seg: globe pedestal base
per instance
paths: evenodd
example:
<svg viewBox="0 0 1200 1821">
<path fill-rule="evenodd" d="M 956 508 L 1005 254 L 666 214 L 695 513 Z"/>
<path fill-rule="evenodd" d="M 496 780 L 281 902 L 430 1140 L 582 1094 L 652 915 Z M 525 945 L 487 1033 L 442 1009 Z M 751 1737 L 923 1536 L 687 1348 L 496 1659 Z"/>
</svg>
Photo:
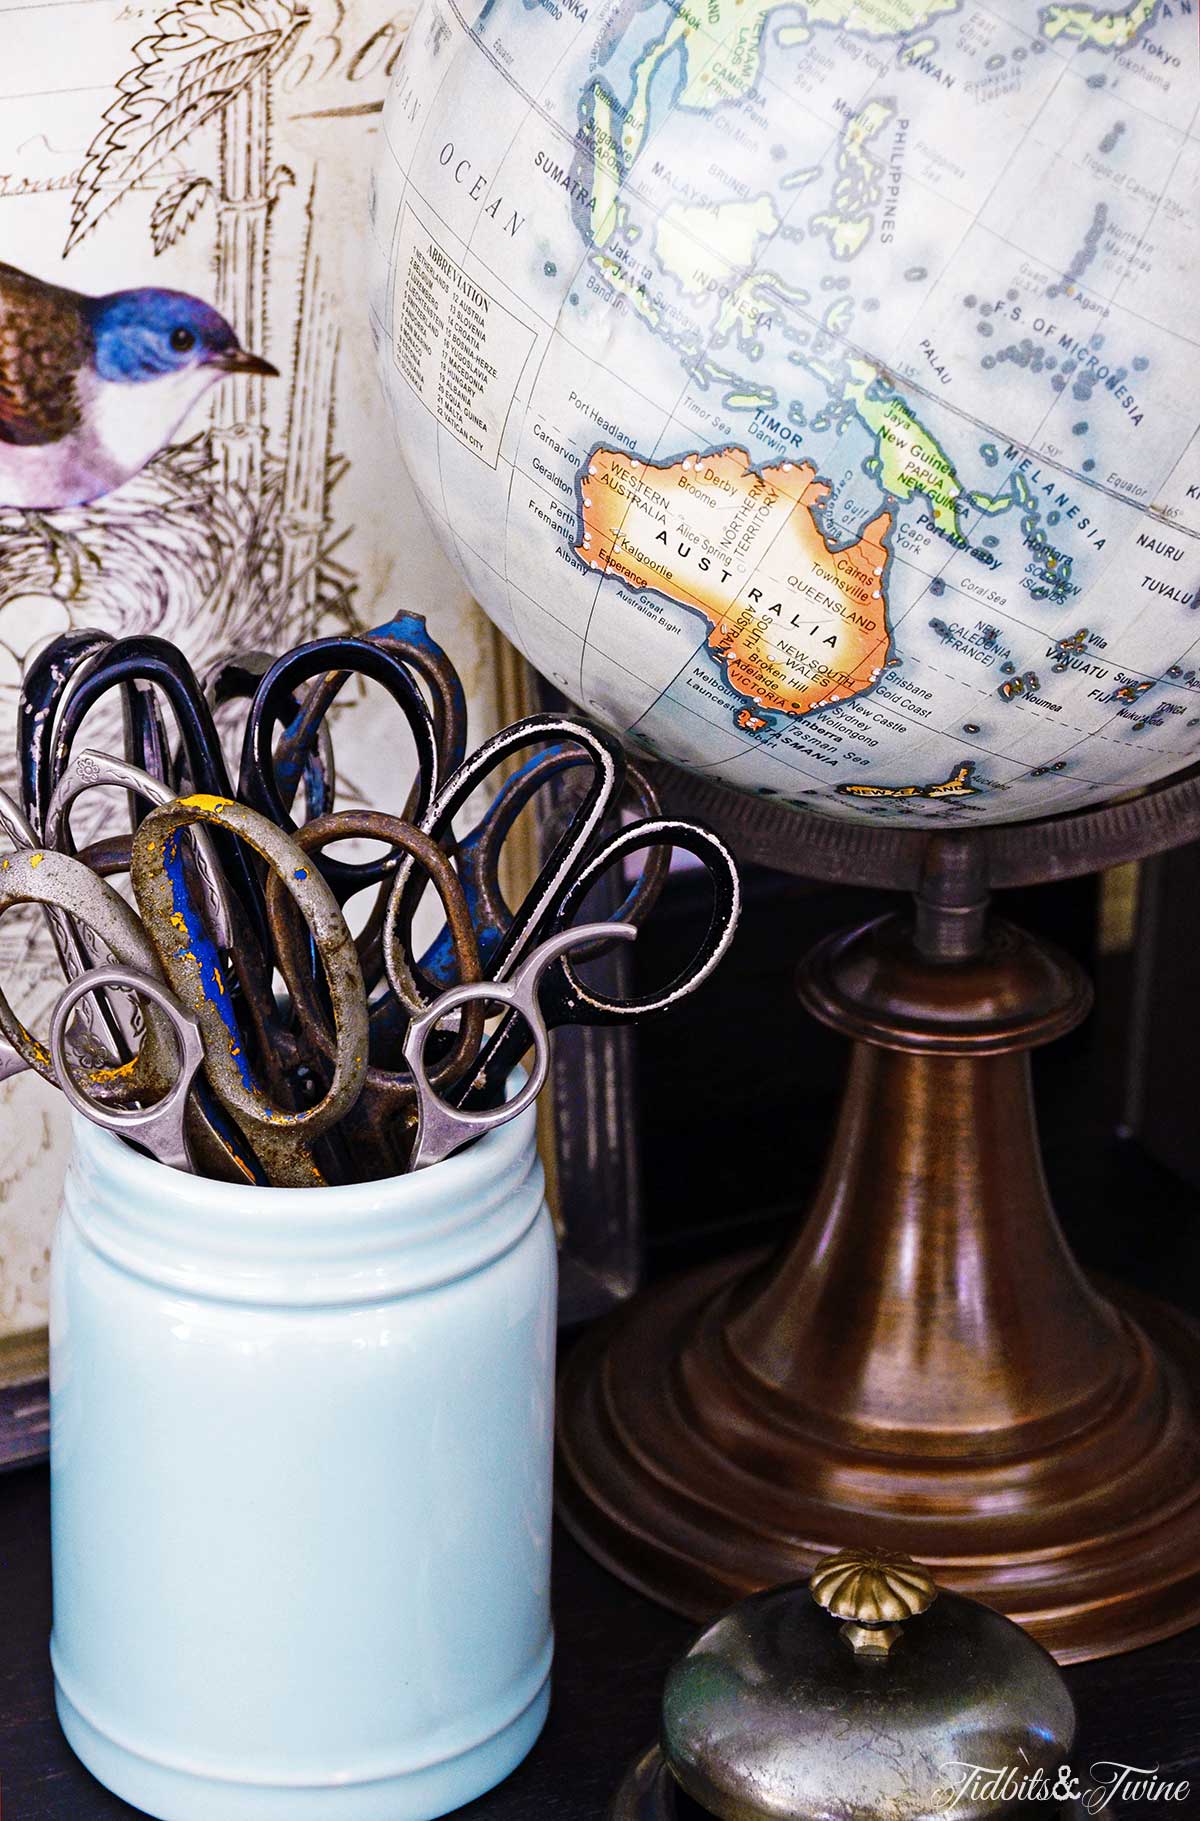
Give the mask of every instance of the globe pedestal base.
<svg viewBox="0 0 1200 1821">
<path fill-rule="evenodd" d="M 1026 1626 L 1063 1662 L 1106 1654 L 1166 1636 L 1200 1619 L 1200 1329 L 1160 1304 L 1097 1292 L 1071 1258 L 1049 1200 L 1038 1151 L 1027 1052 L 1070 1029 L 1086 1012 L 1091 992 L 1076 964 L 999 922 L 984 930 L 982 905 L 950 890 L 910 924 L 892 917 L 821 944 L 802 969 L 801 994 L 813 1014 L 854 1039 L 849 1081 L 825 1178 L 799 1235 L 780 1259 L 724 1262 L 645 1294 L 586 1339 L 570 1357 L 559 1392 L 559 1509 L 570 1530 L 623 1578 L 676 1609 L 702 1619 L 759 1586 L 808 1574 L 819 1555 L 854 1544 L 905 1550 L 929 1565 L 940 1583 L 996 1606 Z"/>
</svg>

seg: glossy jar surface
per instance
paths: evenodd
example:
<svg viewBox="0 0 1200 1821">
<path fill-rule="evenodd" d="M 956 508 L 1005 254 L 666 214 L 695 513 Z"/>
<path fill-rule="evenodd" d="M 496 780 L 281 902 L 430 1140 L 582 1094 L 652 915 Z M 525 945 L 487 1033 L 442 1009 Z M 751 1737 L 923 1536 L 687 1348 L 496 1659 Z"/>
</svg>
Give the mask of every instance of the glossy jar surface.
<svg viewBox="0 0 1200 1821">
<path fill-rule="evenodd" d="M 549 1570 L 556 1259 L 531 1113 L 430 1170 L 386 1181 L 310 1191 L 229 1186 L 168 1170 L 79 1121 L 54 1254 L 51 1323 L 54 1628 L 52 1651 L 59 1715 L 73 1749 L 107 1787 L 163 1821 L 428 1821 L 489 1789 L 527 1753 L 546 1717 L 551 1653 Z"/>
</svg>

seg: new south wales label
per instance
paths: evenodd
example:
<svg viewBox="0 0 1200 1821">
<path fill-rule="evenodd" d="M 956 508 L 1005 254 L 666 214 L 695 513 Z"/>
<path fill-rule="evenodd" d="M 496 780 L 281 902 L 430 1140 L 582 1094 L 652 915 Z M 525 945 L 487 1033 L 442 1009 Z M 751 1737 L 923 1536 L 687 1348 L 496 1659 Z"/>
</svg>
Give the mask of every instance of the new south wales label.
<svg viewBox="0 0 1200 1821">
<path fill-rule="evenodd" d="M 398 369 L 425 407 L 451 435 L 491 468 L 496 468 L 505 423 L 535 336 L 474 277 L 443 248 L 406 205 L 398 238 L 395 267 L 396 283 L 393 322 L 393 354 Z"/>
</svg>

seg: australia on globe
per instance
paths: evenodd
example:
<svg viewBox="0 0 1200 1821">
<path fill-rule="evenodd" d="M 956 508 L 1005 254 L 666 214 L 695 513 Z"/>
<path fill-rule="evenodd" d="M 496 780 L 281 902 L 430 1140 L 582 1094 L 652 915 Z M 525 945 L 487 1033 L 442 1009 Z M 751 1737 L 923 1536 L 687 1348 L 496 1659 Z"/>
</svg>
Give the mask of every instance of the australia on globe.
<svg viewBox="0 0 1200 1821">
<path fill-rule="evenodd" d="M 827 815 L 987 822 L 1038 817 L 1100 802 L 1200 760 L 1200 23 L 1195 0 L 1132 0 L 1120 8 L 1004 0 L 484 0 L 425 0 L 399 64 L 384 118 L 372 199 L 372 328 L 404 458 L 446 549 L 485 610 L 545 677 L 632 744 L 734 787 Z"/>
</svg>

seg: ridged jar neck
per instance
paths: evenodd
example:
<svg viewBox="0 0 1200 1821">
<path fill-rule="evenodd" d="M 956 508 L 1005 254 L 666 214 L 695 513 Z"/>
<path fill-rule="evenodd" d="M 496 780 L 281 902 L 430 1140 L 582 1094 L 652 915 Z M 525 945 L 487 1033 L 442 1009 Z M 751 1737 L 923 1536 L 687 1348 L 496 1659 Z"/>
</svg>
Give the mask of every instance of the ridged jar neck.
<svg viewBox="0 0 1200 1821">
<path fill-rule="evenodd" d="M 533 1108 L 462 1152 L 419 1172 L 367 1183 L 303 1189 L 226 1184 L 167 1168 L 81 1117 L 74 1120 L 74 1144 L 64 1187 L 63 1216 L 92 1248 L 119 1270 L 190 1295 L 235 1302 L 300 1307 L 374 1302 L 427 1290 L 477 1271 L 517 1244 L 542 1206 L 544 1179 L 536 1148 L 536 1122 Z"/>
</svg>

